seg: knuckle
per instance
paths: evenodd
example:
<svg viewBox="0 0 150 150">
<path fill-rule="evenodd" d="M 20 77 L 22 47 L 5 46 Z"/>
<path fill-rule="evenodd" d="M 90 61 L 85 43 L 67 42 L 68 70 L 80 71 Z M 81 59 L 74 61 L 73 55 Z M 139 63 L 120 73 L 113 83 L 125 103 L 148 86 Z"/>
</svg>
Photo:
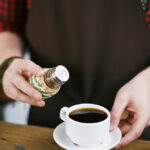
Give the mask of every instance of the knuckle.
<svg viewBox="0 0 150 150">
<path fill-rule="evenodd" d="M 26 103 L 28 99 L 27 98 L 27 97 L 23 95 L 25 94 L 20 94 L 18 95 L 17 96 L 17 100 L 22 101 L 20 102 Z"/>
<path fill-rule="evenodd" d="M 14 60 L 18 62 L 15 62 L 19 65 L 19 69 L 22 69 L 27 66 L 29 67 L 31 65 L 31 61 L 29 60 L 22 59 L 20 60 Z"/>
<path fill-rule="evenodd" d="M 8 94 L 9 97 L 15 100 L 19 100 L 19 95 L 17 91 L 15 90 L 12 92 L 14 93 Z"/>
<path fill-rule="evenodd" d="M 121 87 L 117 93 L 118 96 L 126 96 L 126 92 L 127 93 L 125 88 L 123 86 L 122 89 Z"/>
<path fill-rule="evenodd" d="M 5 83 L 4 85 L 3 83 L 3 90 L 6 95 L 10 97 L 12 94 L 12 90 L 9 85 L 10 84 Z"/>
<path fill-rule="evenodd" d="M 29 63 L 32 68 L 37 70 L 41 69 L 41 67 L 33 62 L 29 60 Z"/>
<path fill-rule="evenodd" d="M 30 87 L 31 88 L 27 88 L 26 90 L 26 94 L 27 92 L 29 96 L 33 97 L 34 93 L 35 93 L 34 89 Z"/>
<path fill-rule="evenodd" d="M 21 84 L 21 81 L 18 79 L 16 79 L 15 84 L 18 89 L 23 89 L 24 88 L 24 84 Z"/>
<path fill-rule="evenodd" d="M 11 90 L 3 88 L 5 89 L 3 90 L 6 96 L 10 97 L 11 99 L 12 97 L 12 95 Z"/>
<path fill-rule="evenodd" d="M 12 91 L 11 88 L 7 88 L 7 87 L 8 86 L 4 87 L 4 90 L 5 94 L 10 95 L 11 95 Z"/>
<path fill-rule="evenodd" d="M 31 61 L 29 60 L 25 60 L 24 58 L 23 62 L 24 64 L 29 66 L 33 66 L 35 64 Z"/>
<path fill-rule="evenodd" d="M 33 69 L 37 70 L 41 69 L 41 67 L 33 62 L 29 60 L 22 60 L 24 61 L 24 65 L 26 65 L 27 66 L 29 70 L 35 70 Z"/>
<path fill-rule="evenodd" d="M 26 103 L 30 104 L 31 105 L 35 105 L 35 101 L 31 98 L 29 96 L 27 100 L 26 98 Z"/>
<path fill-rule="evenodd" d="M 121 90 L 121 92 L 119 91 L 116 96 L 116 99 L 121 103 L 125 103 L 128 99 L 127 100 L 127 96 L 126 92 L 122 92 Z"/>
<path fill-rule="evenodd" d="M 32 61 L 24 59 L 23 58 L 22 63 L 25 65 L 31 65 L 32 63 Z"/>
<path fill-rule="evenodd" d="M 21 101 L 24 103 L 27 103 L 31 105 L 34 105 L 36 103 L 34 101 L 31 97 L 24 95 L 21 97 Z"/>
<path fill-rule="evenodd" d="M 12 93 L 14 98 L 16 99 L 20 99 L 21 97 L 21 95 L 19 91 L 18 90 L 14 90 L 13 93 Z"/>
<path fill-rule="evenodd" d="M 121 92 L 119 90 L 116 96 L 117 98 L 118 99 L 122 101 L 125 99 L 124 95 L 126 95 Z"/>
</svg>

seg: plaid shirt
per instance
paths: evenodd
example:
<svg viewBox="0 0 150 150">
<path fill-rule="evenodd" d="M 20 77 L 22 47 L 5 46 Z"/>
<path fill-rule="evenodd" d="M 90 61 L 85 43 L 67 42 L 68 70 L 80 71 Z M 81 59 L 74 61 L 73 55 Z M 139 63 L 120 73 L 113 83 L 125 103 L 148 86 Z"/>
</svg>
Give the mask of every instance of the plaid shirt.
<svg viewBox="0 0 150 150">
<path fill-rule="evenodd" d="M 25 29 L 25 25 L 27 17 L 28 10 L 29 6 L 29 0 L 0 0 L 0 32 L 3 31 L 9 31 L 14 32 L 22 36 L 24 33 Z"/>
<path fill-rule="evenodd" d="M 26 19 L 27 19 L 28 8 L 30 7 L 30 1 L 32 0 L 0 0 L 0 32 L 3 31 L 9 31 L 14 32 L 22 36 L 24 35 Z M 150 28 L 150 0 L 141 0 L 141 4 L 144 12 L 145 12 L 145 18 L 148 25 L 149 30 Z"/>
</svg>

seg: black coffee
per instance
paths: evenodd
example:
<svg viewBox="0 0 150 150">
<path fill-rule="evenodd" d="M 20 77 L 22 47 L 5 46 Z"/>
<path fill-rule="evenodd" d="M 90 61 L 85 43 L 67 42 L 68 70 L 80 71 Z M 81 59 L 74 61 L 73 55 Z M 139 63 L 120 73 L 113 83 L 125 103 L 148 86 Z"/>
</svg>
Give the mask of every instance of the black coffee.
<svg viewBox="0 0 150 150">
<path fill-rule="evenodd" d="M 81 108 L 83 109 L 78 109 L 71 112 L 69 115 L 70 118 L 76 121 L 84 123 L 94 123 L 102 121 L 106 119 L 107 118 L 107 114 L 103 111 L 98 109 L 88 108 Z"/>
</svg>

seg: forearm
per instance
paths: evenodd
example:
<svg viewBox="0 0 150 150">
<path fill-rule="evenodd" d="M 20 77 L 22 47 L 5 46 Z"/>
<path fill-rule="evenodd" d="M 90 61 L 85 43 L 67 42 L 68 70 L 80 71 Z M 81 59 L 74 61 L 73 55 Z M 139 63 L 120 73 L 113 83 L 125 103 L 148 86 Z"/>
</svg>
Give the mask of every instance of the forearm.
<svg viewBox="0 0 150 150">
<path fill-rule="evenodd" d="M 4 61 L 4 60 L 10 57 L 15 56 L 22 56 L 22 41 L 20 37 L 16 34 L 11 32 L 0 32 L 0 66 Z M 10 101 L 10 100 L 3 92 L 2 88 L 0 88 L 0 101 Z"/>
<path fill-rule="evenodd" d="M 13 56 L 22 56 L 22 44 L 23 46 L 22 42 L 23 43 L 20 37 L 14 33 L 10 32 L 1 32 L 0 35 L 0 64 L 6 59 Z"/>
</svg>

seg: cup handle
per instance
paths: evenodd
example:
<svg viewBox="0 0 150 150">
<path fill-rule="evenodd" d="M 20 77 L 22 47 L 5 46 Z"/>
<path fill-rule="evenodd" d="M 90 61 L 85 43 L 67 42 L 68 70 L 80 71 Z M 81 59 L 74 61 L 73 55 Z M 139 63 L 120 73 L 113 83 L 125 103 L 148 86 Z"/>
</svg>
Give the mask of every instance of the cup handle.
<svg viewBox="0 0 150 150">
<path fill-rule="evenodd" d="M 68 109 L 68 107 L 65 107 L 61 108 L 60 112 L 60 116 L 61 120 L 65 121 L 66 119 L 66 113 Z"/>
</svg>

